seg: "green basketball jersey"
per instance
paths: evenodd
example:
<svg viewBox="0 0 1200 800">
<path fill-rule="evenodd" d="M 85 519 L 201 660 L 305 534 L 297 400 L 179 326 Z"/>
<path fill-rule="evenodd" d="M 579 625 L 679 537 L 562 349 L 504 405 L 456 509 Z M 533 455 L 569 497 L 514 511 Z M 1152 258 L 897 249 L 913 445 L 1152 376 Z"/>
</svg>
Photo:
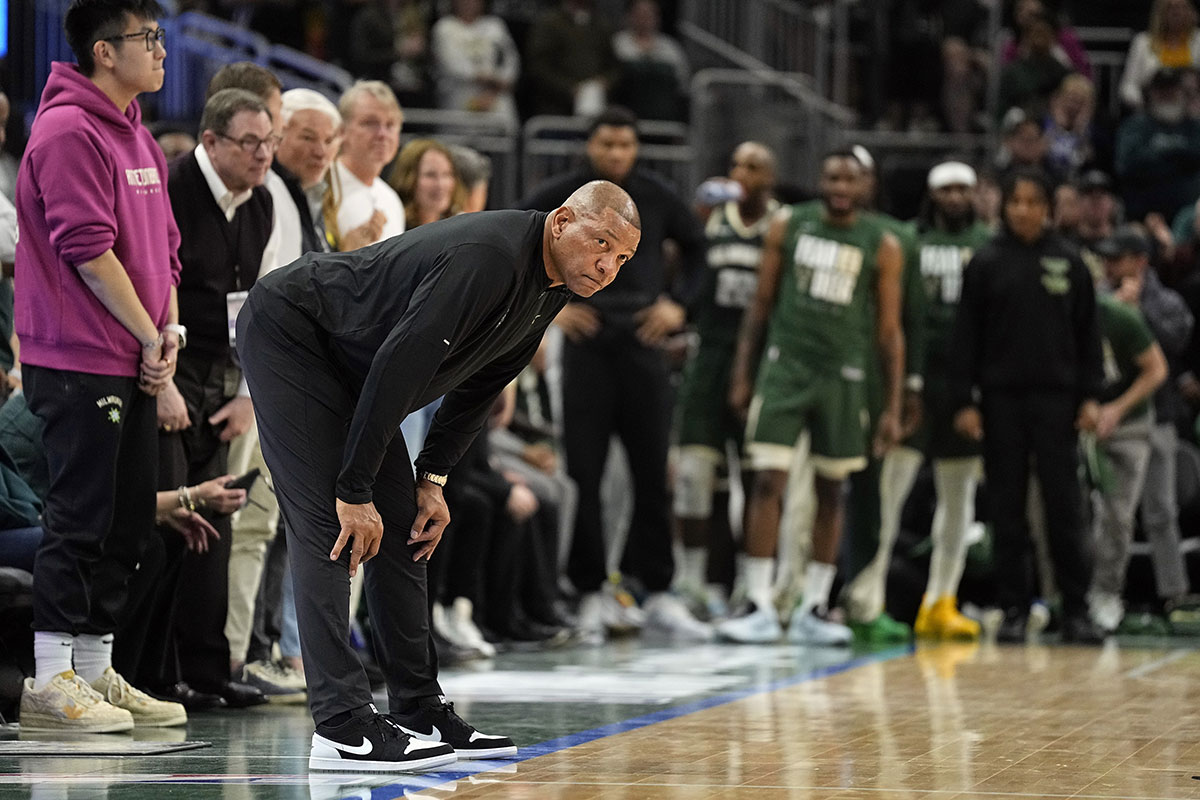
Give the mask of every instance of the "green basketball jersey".
<svg viewBox="0 0 1200 800">
<path fill-rule="evenodd" d="M 956 233 L 932 229 L 919 233 L 919 270 L 925 290 L 927 353 L 927 368 L 941 375 L 945 371 L 962 284 L 964 270 L 975 252 L 992 238 L 993 232 L 984 224 L 978 222 Z"/>
<path fill-rule="evenodd" d="M 864 211 L 863 214 L 876 221 L 887 231 L 896 237 L 901 247 L 903 262 L 901 278 L 901 325 L 905 339 L 905 376 L 922 375 L 924 371 L 925 331 L 925 303 L 919 268 L 919 241 L 914 223 L 901 221 L 894 217 L 877 211 Z M 880 380 L 882 376 L 882 364 L 878 370 Z"/>
<path fill-rule="evenodd" d="M 876 254 L 885 231 L 878 221 L 860 215 L 848 229 L 826 224 L 824 204 L 817 201 L 792 206 L 782 246 L 782 270 L 778 295 L 769 326 L 768 347 L 779 347 L 783 358 L 799 358 L 809 369 L 825 374 L 841 373 L 847 377 L 864 378 L 869 358 L 873 357 L 877 274 Z"/>
<path fill-rule="evenodd" d="M 1104 385 L 1100 399 L 1104 402 L 1112 401 L 1125 392 L 1139 375 L 1138 357 L 1154 344 L 1155 339 L 1140 311 L 1106 294 L 1097 294 L 1097 306 L 1102 345 L 1104 373 Z M 1128 422 L 1148 418 L 1150 409 L 1149 401 L 1145 400 L 1129 410 L 1122 422 Z"/>
<path fill-rule="evenodd" d="M 764 237 L 779 203 L 771 199 L 763 217 L 749 227 L 743 223 L 736 202 L 728 202 L 712 210 L 706 225 L 706 235 L 708 244 L 707 265 L 702 287 L 692 308 L 692 317 L 703 345 L 716 344 L 733 344 L 736 340 L 744 311 L 754 299 Z"/>
</svg>

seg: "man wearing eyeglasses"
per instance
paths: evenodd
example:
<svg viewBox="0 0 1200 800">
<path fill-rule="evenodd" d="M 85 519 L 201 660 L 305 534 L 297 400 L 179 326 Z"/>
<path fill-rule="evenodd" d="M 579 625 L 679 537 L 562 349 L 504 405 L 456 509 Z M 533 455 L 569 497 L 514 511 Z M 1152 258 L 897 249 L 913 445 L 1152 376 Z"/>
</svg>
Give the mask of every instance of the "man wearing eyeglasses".
<svg viewBox="0 0 1200 800">
<path fill-rule="evenodd" d="M 237 87 L 215 91 L 204 105 L 197 149 L 172 163 L 167 187 L 180 237 L 179 317 L 187 330 L 187 347 L 181 350 L 177 375 L 165 394 L 177 395 L 187 412 L 178 416 L 186 430 L 173 432 L 169 421 L 165 423 L 162 474 L 171 476 L 170 485 L 215 479 L 228 474 L 229 442 L 252 427 L 253 409 L 235 357 L 232 321 L 258 275 L 275 267 L 279 239 L 273 223 L 273 200 L 264 184 L 278 144 L 270 111 L 261 96 Z M 190 555 L 180 577 L 180 588 L 209 600 L 187 604 L 187 618 L 179 618 L 172 633 L 178 646 L 183 686 L 171 675 L 158 690 L 195 705 L 249 706 L 267 701 L 261 690 L 231 679 L 229 642 L 224 633 L 227 609 L 231 517 L 215 516 L 212 521 L 220 536 L 203 555 Z"/>
<path fill-rule="evenodd" d="M 125 612 L 129 583 L 154 527 L 157 460 L 155 397 L 172 378 L 179 346 L 176 286 L 179 280 L 178 235 L 165 188 L 166 163 L 152 136 L 142 125 L 137 95 L 162 88 L 165 51 L 157 20 L 164 12 L 155 0 L 73 0 L 64 17 L 65 33 L 78 64 L 53 63 L 17 180 L 17 208 L 21 234 L 16 253 L 15 327 L 21 341 L 24 387 L 29 407 L 44 422 L 43 445 L 49 461 L 51 484 L 43 517 L 44 536 L 34 567 L 34 640 L 36 675 L 26 681 L 21 702 L 21 724 L 24 731 L 116 732 L 135 726 L 181 725 L 188 719 L 182 705 L 155 700 L 130 686 L 111 668 L 113 636 Z"/>
</svg>

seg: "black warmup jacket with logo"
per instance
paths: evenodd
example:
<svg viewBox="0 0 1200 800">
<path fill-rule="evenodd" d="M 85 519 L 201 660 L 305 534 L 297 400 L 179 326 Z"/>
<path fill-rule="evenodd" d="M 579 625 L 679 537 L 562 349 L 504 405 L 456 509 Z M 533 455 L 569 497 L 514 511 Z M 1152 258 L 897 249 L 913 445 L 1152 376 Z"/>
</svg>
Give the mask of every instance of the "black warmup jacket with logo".
<svg viewBox="0 0 1200 800">
<path fill-rule="evenodd" d="M 532 358 L 546 328 L 573 294 L 563 286 L 551 288 L 543 260 L 543 230 L 547 213 L 524 211 L 493 211 L 462 215 L 425 225 L 360 250 L 344 253 L 310 253 L 258 280 L 248 299 L 253 314 L 266 316 L 285 330 L 307 325 L 325 344 L 329 360 L 357 399 L 335 495 L 346 503 L 369 503 L 374 476 L 402 420 L 410 412 L 445 394 L 416 465 L 419 471 L 448 474 L 482 427 L 496 397 Z"/>
<path fill-rule="evenodd" d="M 1093 280 L 1076 247 L 1055 233 L 1048 234 L 1030 245 L 1003 231 L 975 254 L 965 271 L 952 342 L 950 372 L 954 409 L 974 404 L 973 391 L 1064 391 L 1073 393 L 1078 401 L 1098 398 L 1103 384 L 1102 356 Z"/>
</svg>

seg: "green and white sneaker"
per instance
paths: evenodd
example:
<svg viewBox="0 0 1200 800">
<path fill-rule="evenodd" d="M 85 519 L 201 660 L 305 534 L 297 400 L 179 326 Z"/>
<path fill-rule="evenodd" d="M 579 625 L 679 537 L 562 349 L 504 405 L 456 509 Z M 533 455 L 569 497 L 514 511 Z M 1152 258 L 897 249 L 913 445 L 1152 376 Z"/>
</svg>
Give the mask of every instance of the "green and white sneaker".
<svg viewBox="0 0 1200 800">
<path fill-rule="evenodd" d="M 848 624 L 854 634 L 855 641 L 864 644 L 874 645 L 893 644 L 901 644 L 911 641 L 913 637 L 913 631 L 910 626 L 891 617 L 884 611 L 874 619 L 868 622 L 856 622 L 852 621 Z"/>
<path fill-rule="evenodd" d="M 134 717 L 128 710 L 114 706 L 71 670 L 56 675 L 43 689 L 34 690 L 34 678 L 26 678 L 20 703 L 20 727 L 23 732 L 58 732 L 107 733 L 128 731 L 134 727 Z"/>
</svg>

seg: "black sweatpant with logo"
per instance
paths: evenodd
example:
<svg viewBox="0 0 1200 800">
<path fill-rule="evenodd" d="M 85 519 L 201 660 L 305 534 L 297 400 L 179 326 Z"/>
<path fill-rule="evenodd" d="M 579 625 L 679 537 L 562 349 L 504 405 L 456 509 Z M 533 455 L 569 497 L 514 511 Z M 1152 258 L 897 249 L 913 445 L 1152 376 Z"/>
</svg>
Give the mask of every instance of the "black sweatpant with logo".
<svg viewBox="0 0 1200 800">
<path fill-rule="evenodd" d="M 43 517 L 44 537 L 34 564 L 34 630 L 71 634 L 102 634 L 116 631 L 128 596 L 128 585 L 154 527 L 157 469 L 156 400 L 138 389 L 137 378 L 99 375 L 27 365 L 22 368 L 25 393 L 30 410 L 44 422 L 43 443 L 49 466 L 50 488 Z"/>
</svg>

